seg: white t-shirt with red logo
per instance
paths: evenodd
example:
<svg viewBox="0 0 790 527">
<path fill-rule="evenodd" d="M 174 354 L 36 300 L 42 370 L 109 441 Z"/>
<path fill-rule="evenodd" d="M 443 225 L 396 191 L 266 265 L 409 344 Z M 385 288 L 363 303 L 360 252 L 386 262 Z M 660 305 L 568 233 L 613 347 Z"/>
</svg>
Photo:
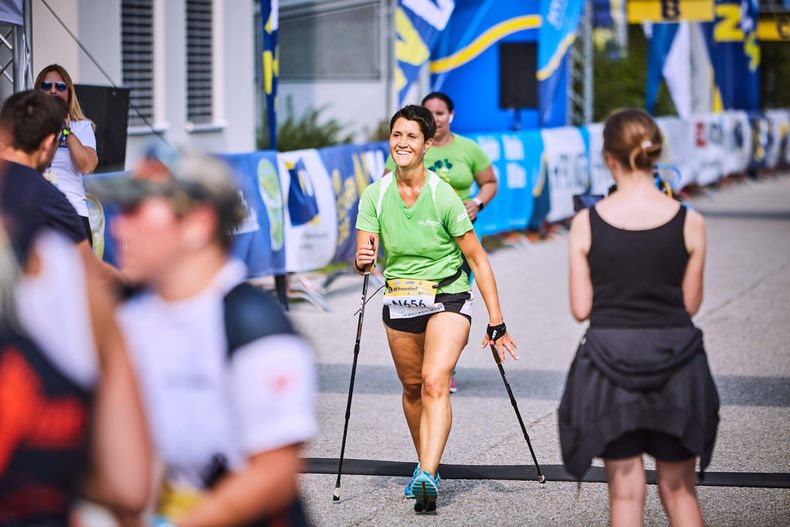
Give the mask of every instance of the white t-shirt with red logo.
<svg viewBox="0 0 790 527">
<path fill-rule="evenodd" d="M 290 327 L 245 344 L 228 356 L 228 341 L 225 328 L 223 297 L 246 276 L 243 264 L 233 260 L 221 270 L 207 289 L 192 298 L 176 302 L 167 302 L 154 293 L 144 293 L 133 298 L 120 309 L 119 318 L 139 377 L 147 408 L 150 427 L 158 453 L 165 466 L 165 479 L 172 484 L 199 489 L 204 488 L 206 474 L 214 457 L 220 455 L 226 459 L 230 470 L 241 468 L 248 456 L 309 440 L 316 429 L 313 402 L 317 378 L 311 349 Z"/>
</svg>

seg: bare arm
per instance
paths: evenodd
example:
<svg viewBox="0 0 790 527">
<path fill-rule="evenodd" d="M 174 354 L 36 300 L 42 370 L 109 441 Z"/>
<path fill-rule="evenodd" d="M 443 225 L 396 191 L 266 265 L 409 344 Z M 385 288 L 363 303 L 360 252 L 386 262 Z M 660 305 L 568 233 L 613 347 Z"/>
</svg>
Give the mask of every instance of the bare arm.
<svg viewBox="0 0 790 527">
<path fill-rule="evenodd" d="M 461 236 L 455 238 L 459 247 L 464 254 L 474 274 L 489 315 L 489 325 L 495 326 L 504 322 L 500 306 L 494 275 L 487 257 L 474 231 L 470 230 Z M 503 348 L 507 350 L 514 359 L 518 360 L 516 343 L 506 331 L 501 337 L 496 340 L 495 345 L 502 361 L 505 357 Z M 487 334 L 483 339 L 482 348 L 490 343 Z"/>
<path fill-rule="evenodd" d="M 98 164 L 98 157 L 95 149 L 83 145 L 73 132 L 66 137 L 66 144 L 68 147 L 72 163 L 78 172 L 85 175 L 93 173 Z"/>
<path fill-rule="evenodd" d="M 290 445 L 277 449 L 257 454 L 251 457 L 246 468 L 223 479 L 216 488 L 204 497 L 197 508 L 175 523 L 180 527 L 205 527 L 214 526 L 245 525 L 268 514 L 275 513 L 283 509 L 293 502 L 297 493 L 297 479 L 301 468 L 300 445 Z"/>
<path fill-rule="evenodd" d="M 98 351 L 101 372 L 95 402 L 89 469 L 84 488 L 86 497 L 123 513 L 141 512 L 145 508 L 150 491 L 152 458 L 147 426 L 138 388 L 121 333 L 114 316 L 114 307 L 106 289 L 98 278 L 96 270 L 84 256 L 89 300 L 95 339 Z"/>
<path fill-rule="evenodd" d="M 487 168 L 474 175 L 475 181 L 479 187 L 479 191 L 475 198 L 480 200 L 485 207 L 493 199 L 497 192 L 498 184 L 492 167 L 490 164 Z M 480 209 L 477 203 L 472 200 L 466 200 L 464 204 L 471 221 L 474 221 Z"/>
<path fill-rule="evenodd" d="M 689 256 L 682 284 L 682 288 L 685 307 L 690 315 L 695 315 L 699 309 L 703 296 L 703 275 L 706 252 L 706 238 L 704 221 L 701 215 L 695 211 L 688 209 L 684 227 L 684 239 Z"/>
<path fill-rule="evenodd" d="M 365 273 L 365 267 L 375 262 L 375 257 L 377 253 L 378 243 L 378 234 L 375 234 L 363 231 L 357 231 L 357 249 L 353 266 L 356 273 L 361 275 Z M 371 236 L 374 240 L 373 246 L 371 248 L 370 241 Z"/>
<path fill-rule="evenodd" d="M 590 248 L 591 239 L 589 215 L 589 210 L 584 209 L 573 218 L 570 229 L 569 252 L 569 287 L 571 311 L 575 319 L 580 322 L 589 318 L 591 312 L 593 299 L 593 288 L 591 280 L 589 264 L 587 258 Z"/>
</svg>

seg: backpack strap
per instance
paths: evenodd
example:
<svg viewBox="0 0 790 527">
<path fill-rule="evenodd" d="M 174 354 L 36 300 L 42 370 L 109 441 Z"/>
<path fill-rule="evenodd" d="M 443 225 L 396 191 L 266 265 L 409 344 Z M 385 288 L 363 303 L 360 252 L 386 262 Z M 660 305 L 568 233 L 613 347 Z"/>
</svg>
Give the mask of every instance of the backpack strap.
<svg viewBox="0 0 790 527">
<path fill-rule="evenodd" d="M 232 356 L 236 350 L 253 341 L 268 336 L 282 334 L 296 334 L 291 323 L 276 300 L 266 293 L 245 282 L 241 282 L 228 292 L 223 299 L 225 330 L 226 334 L 228 358 Z"/>
<path fill-rule="evenodd" d="M 380 190 L 378 199 L 376 207 L 376 218 L 378 219 L 380 216 L 383 201 L 384 197 L 386 191 L 393 181 L 393 172 L 390 172 L 381 178 Z"/>
</svg>

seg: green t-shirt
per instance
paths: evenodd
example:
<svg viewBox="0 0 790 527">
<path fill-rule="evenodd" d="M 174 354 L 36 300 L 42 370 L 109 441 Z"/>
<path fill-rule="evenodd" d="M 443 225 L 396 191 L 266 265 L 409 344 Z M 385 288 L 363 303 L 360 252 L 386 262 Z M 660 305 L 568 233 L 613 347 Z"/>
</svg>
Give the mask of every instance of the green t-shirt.
<svg viewBox="0 0 790 527">
<path fill-rule="evenodd" d="M 453 275 L 462 265 L 462 254 L 454 238 L 460 236 L 473 229 L 463 204 L 451 187 L 429 171 L 423 189 L 411 208 L 407 207 L 399 194 L 394 175 L 390 173 L 366 188 L 361 196 L 356 226 L 358 230 L 379 234 L 381 245 L 387 258 L 385 277 L 390 278 L 406 278 L 438 281 Z M 438 290 L 442 293 L 459 293 L 469 291 L 470 287 L 467 275 L 462 272 L 460 277 L 452 283 Z"/>
<path fill-rule="evenodd" d="M 443 180 L 450 184 L 463 202 L 471 198 L 470 188 L 474 180 L 474 175 L 489 167 L 492 163 L 484 150 L 474 140 L 452 133 L 453 139 L 451 144 L 443 147 L 431 146 L 425 154 L 424 159 L 424 164 L 427 169 L 434 172 Z M 390 155 L 385 166 L 386 170 L 393 172 L 396 166 Z"/>
</svg>

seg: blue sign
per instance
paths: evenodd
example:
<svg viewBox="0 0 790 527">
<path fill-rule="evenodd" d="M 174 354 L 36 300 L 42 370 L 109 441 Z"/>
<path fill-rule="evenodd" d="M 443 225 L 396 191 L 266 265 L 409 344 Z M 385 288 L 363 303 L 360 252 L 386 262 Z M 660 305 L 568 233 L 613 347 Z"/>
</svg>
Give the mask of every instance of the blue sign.
<svg viewBox="0 0 790 527">
<path fill-rule="evenodd" d="M 498 192 L 486 208 L 480 211 L 474 224 L 478 237 L 513 230 L 521 230 L 530 225 L 535 213 L 534 206 L 536 189 L 540 192 L 541 159 L 543 148 L 542 138 L 539 129 L 516 133 L 480 134 L 471 137 L 480 144 L 492 160 L 492 166 L 498 181 Z"/>
</svg>

